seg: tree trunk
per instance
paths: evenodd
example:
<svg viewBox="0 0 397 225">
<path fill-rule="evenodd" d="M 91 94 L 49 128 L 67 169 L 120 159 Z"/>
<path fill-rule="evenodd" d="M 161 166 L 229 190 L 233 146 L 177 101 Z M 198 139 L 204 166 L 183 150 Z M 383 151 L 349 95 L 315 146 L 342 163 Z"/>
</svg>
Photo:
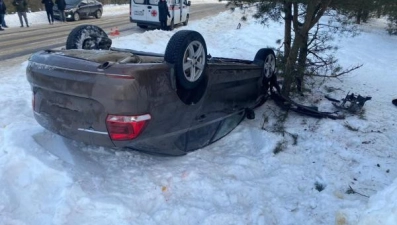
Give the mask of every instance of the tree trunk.
<svg viewBox="0 0 397 225">
<path fill-rule="evenodd" d="M 302 42 L 301 46 L 299 50 L 298 65 L 296 76 L 297 88 L 299 92 L 301 92 L 304 84 L 303 85 L 304 74 L 306 66 L 306 63 L 308 51 L 308 33 L 307 33 L 303 35 L 302 36 Z"/>
<path fill-rule="evenodd" d="M 293 5 L 293 23 L 295 35 L 292 46 L 288 55 L 285 67 L 285 71 L 283 84 L 281 92 L 283 96 L 288 97 L 290 93 L 292 84 L 295 80 L 296 69 L 296 64 L 299 52 L 299 50 L 303 47 L 307 48 L 307 40 L 309 31 L 319 20 L 323 15 L 325 11 L 328 7 L 332 0 L 308 0 L 307 5 L 305 19 L 303 24 L 299 23 L 298 18 L 299 16 L 298 3 L 294 2 Z"/>
<path fill-rule="evenodd" d="M 290 2 L 284 1 L 285 20 L 284 41 L 284 57 L 283 62 L 286 62 L 289 54 L 290 54 L 291 44 L 292 35 L 291 37 L 292 27 L 292 3 Z"/>
<path fill-rule="evenodd" d="M 361 24 L 361 18 L 362 14 L 361 9 L 358 9 L 356 13 L 357 13 L 356 16 L 356 24 Z"/>
<path fill-rule="evenodd" d="M 282 87 L 282 95 L 288 97 L 291 90 L 292 83 L 295 81 L 295 75 L 296 71 L 295 69 L 298 56 L 299 49 L 300 49 L 303 42 L 303 39 L 301 35 L 295 35 L 293 42 L 293 44 L 291 48 L 290 53 L 287 59 L 284 79 Z"/>
</svg>

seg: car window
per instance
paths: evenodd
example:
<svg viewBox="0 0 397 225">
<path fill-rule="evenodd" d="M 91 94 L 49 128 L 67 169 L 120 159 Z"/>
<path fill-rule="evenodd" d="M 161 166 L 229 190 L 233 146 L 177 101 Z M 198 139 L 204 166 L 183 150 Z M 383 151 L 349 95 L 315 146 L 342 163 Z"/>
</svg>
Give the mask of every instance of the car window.
<svg viewBox="0 0 397 225">
<path fill-rule="evenodd" d="M 158 5 L 158 1 L 160 0 L 149 0 L 149 4 L 152 5 Z"/>
<path fill-rule="evenodd" d="M 219 125 L 219 122 L 214 122 L 204 126 L 191 130 L 187 133 L 187 145 L 186 147 L 187 151 L 191 151 L 204 147 L 210 143 L 211 139 L 216 131 Z"/>
<path fill-rule="evenodd" d="M 65 0 L 65 3 L 68 5 L 76 5 L 80 3 L 82 1 L 78 0 Z"/>
<path fill-rule="evenodd" d="M 245 115 L 243 111 L 242 112 L 235 114 L 231 115 L 233 116 L 228 117 L 222 121 L 218 129 L 218 130 L 212 139 L 211 142 L 214 142 L 218 140 L 226 135 L 234 129 L 243 119 Z"/>
<path fill-rule="evenodd" d="M 134 0 L 134 3 L 139 4 L 144 4 L 145 0 Z"/>
</svg>

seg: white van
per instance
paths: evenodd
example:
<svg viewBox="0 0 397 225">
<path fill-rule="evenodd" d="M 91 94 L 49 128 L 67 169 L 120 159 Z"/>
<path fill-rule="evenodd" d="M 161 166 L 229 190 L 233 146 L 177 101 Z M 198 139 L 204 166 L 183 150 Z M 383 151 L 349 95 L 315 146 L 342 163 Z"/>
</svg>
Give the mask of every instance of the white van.
<svg viewBox="0 0 397 225">
<path fill-rule="evenodd" d="M 150 26 L 160 27 L 158 8 L 158 0 L 130 0 L 130 21 L 137 24 L 140 28 L 146 28 Z M 186 0 L 167 0 L 167 3 L 171 17 L 168 19 L 167 24 L 170 30 L 173 30 L 174 25 L 182 23 L 184 25 L 188 25 L 190 6 L 191 2 Z"/>
</svg>

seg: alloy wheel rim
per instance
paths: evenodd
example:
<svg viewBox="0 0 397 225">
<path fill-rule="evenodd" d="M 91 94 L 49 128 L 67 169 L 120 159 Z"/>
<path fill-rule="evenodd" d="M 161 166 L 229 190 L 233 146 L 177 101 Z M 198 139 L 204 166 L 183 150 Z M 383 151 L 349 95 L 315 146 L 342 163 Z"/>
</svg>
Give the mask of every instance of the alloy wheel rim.
<svg viewBox="0 0 397 225">
<path fill-rule="evenodd" d="M 267 56 L 264 63 L 264 74 L 266 78 L 270 78 L 274 74 L 275 68 L 275 58 L 273 54 L 271 54 Z"/>
<path fill-rule="evenodd" d="M 82 49 L 89 50 L 95 49 L 96 43 L 95 45 L 95 40 L 91 39 L 93 38 L 87 38 L 89 39 L 85 39 L 82 46 Z"/>
<path fill-rule="evenodd" d="M 203 45 L 198 41 L 192 41 L 188 46 L 185 51 L 183 59 L 183 72 L 185 77 L 189 82 L 193 82 L 198 80 L 201 76 L 203 72 L 205 65 L 205 50 Z"/>
</svg>

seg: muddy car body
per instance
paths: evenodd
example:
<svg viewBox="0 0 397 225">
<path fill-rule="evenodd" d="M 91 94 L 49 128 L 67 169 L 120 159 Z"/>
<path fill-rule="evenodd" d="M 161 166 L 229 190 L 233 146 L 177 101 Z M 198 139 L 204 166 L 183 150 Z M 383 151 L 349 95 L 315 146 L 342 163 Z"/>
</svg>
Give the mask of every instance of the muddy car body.
<svg viewBox="0 0 397 225">
<path fill-rule="evenodd" d="M 164 55 L 137 51 L 126 49 L 111 48 L 107 50 L 80 49 L 71 43 L 67 50 L 49 50 L 36 53 L 31 56 L 27 68 L 27 78 L 31 85 L 33 93 L 33 109 L 36 120 L 46 129 L 70 139 L 77 140 L 90 144 L 113 147 L 125 147 L 147 152 L 170 155 L 182 155 L 205 146 L 223 137 L 236 127 L 255 107 L 263 103 L 266 96 L 265 88 L 275 69 L 275 59 L 273 51 L 266 49 L 259 50 L 254 61 L 245 60 L 208 57 L 204 40 L 200 34 L 194 31 L 178 31 L 170 40 Z M 96 35 L 96 43 L 101 42 Z"/>
</svg>

